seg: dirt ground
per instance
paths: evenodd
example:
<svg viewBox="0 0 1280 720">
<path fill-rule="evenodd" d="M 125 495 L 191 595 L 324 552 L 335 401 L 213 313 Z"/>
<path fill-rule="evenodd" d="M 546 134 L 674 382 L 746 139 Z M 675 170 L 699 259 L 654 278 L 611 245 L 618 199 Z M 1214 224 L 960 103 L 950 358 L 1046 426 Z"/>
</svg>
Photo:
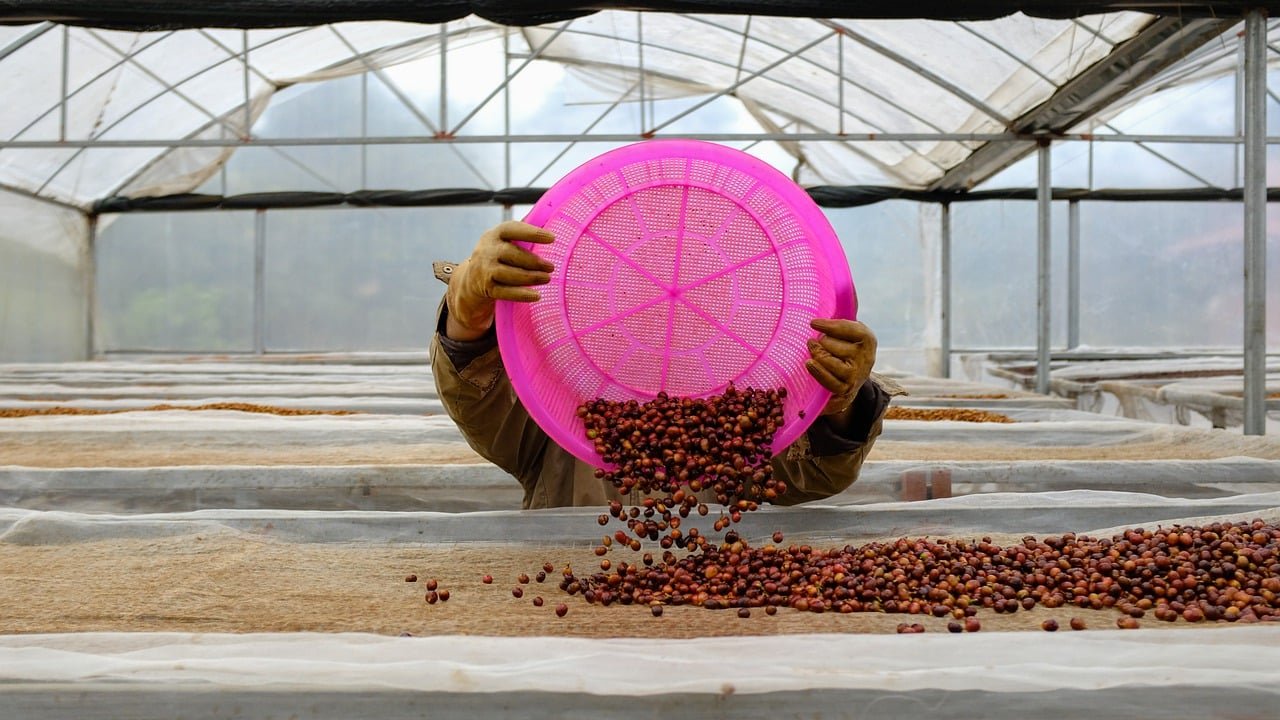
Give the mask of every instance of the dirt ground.
<svg viewBox="0 0 1280 720">
<path fill-rule="evenodd" d="M 900 622 L 920 622 L 931 632 L 946 632 L 946 619 L 894 614 L 818 614 L 782 609 L 772 618 L 759 609 L 743 620 L 733 611 L 713 611 L 690 607 L 671 607 L 658 619 L 646 607 L 589 605 L 558 590 L 559 571 L 568 562 L 583 573 L 599 562 L 587 547 L 482 545 L 384 545 L 294 544 L 242 533 L 227 532 L 160 539 L 135 539 L 32 546 L 0 543 L 0 634 L 101 631 L 260 632 L 366 632 L 394 635 L 482 634 L 504 636 L 687 637 L 808 633 L 893 633 Z M 1071 617 L 1084 617 L 1091 630 L 1114 631 L 1118 612 L 1038 608 L 1009 615 L 979 612 L 984 631 L 1021 630 L 1040 632 L 1039 623 L 1052 616 L 1065 629 Z M 558 568 L 543 585 L 530 581 L 519 601 L 510 594 L 520 571 L 533 575 L 548 560 Z M 452 593 L 449 602 L 428 605 L 424 600 L 426 579 L 435 578 Z M 1167 623 L 1146 619 L 1143 627 L 1178 628 L 1204 627 L 1212 624 Z M 570 607 L 567 617 L 558 619 L 553 608 L 562 601 Z M 544 607 L 533 607 L 533 596 L 543 596 Z M 480 582 L 486 572 L 495 578 L 491 586 Z M 627 560 L 631 551 L 618 551 L 612 556 Z M 419 582 L 405 582 L 409 573 L 417 574 Z M 1016 538 L 992 538 L 997 542 L 1014 542 Z"/>
</svg>

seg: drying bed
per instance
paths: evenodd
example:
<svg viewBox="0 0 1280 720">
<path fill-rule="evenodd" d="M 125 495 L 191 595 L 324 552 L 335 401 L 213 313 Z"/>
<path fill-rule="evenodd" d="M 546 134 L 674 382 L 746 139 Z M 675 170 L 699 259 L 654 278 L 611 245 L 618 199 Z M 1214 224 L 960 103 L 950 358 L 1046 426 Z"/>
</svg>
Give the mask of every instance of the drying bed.
<svg viewBox="0 0 1280 720">
<path fill-rule="evenodd" d="M 907 717 L 932 707 L 996 718 L 1024 717 L 1029 706 L 1067 716 L 1170 715 L 1269 717 L 1279 693 L 1280 626 L 1144 622 L 1140 631 L 1115 630 L 1116 612 L 1042 607 L 1005 616 L 981 611 L 982 631 L 951 635 L 937 618 L 899 615 L 780 612 L 774 616 L 671 606 L 660 618 L 641 607 L 588 605 L 547 583 L 529 582 L 518 600 L 510 592 L 518 572 L 534 573 L 545 562 L 592 567 L 593 509 L 520 513 L 310 513 L 226 511 L 140 516 L 0 511 L 0 549 L 6 617 L 0 644 L 0 701 L 29 718 L 53 717 L 73 707 L 78 717 L 164 717 L 178 710 L 220 717 L 264 717 L 290 709 L 317 717 L 414 717 L 426 712 L 540 718 L 588 712 L 646 718 L 662 708 L 749 717 L 829 713 L 873 702 L 878 717 Z M 1001 495 L 862 507 L 770 509 L 743 519 L 742 530 L 755 540 L 780 527 L 792 542 L 862 542 L 901 536 L 987 536 L 1010 545 L 1024 535 L 1081 531 L 1103 536 L 1124 527 L 1231 519 L 1280 519 L 1280 493 L 1197 500 L 1079 491 L 1069 493 Z M 448 602 L 426 603 L 423 596 L 428 578 L 452 592 Z M 924 635 L 894 635 L 894 627 L 905 618 L 929 627 Z M 1064 625 L 1056 634 L 1038 629 L 1049 616 Z M 1085 632 L 1066 629 L 1071 616 L 1088 622 Z M 563 618 L 551 609 L 561 601 L 570 606 Z"/>
</svg>

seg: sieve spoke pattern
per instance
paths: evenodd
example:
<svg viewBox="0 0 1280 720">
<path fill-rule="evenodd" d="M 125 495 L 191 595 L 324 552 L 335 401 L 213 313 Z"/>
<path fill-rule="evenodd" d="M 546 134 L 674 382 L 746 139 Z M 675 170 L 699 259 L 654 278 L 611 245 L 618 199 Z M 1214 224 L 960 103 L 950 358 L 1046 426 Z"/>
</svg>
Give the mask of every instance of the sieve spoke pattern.
<svg viewBox="0 0 1280 720">
<path fill-rule="evenodd" d="M 696 142 L 662 140 L 622 148 L 585 165 L 550 189 L 528 218 L 556 235 L 553 245 L 531 248 L 558 267 L 540 303 L 510 308 L 512 316 L 525 322 L 518 334 L 507 334 L 502 357 L 514 367 L 513 385 L 540 425 L 554 427 L 553 437 L 585 460 L 596 456 L 581 436 L 581 423 L 574 414 L 577 404 L 594 398 L 651 400 L 658 392 L 696 397 L 719 393 L 730 383 L 743 387 L 788 389 L 787 421 L 806 426 L 798 412 L 820 408 L 824 392 L 804 371 L 811 318 L 836 316 L 836 297 L 842 253 L 821 211 L 785 175 L 735 150 Z M 789 443 L 797 433 L 779 432 L 779 442 Z M 649 150 L 664 147 L 676 150 L 667 155 Z"/>
</svg>

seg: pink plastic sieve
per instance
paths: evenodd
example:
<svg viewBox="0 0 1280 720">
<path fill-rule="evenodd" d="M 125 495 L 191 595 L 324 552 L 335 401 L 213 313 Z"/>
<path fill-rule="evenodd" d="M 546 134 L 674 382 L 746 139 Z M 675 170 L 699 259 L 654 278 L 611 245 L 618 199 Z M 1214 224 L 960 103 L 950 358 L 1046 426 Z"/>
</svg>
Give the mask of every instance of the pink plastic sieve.
<svg viewBox="0 0 1280 720">
<path fill-rule="evenodd" d="M 500 351 L 515 391 L 535 421 L 556 442 L 589 464 L 602 465 L 575 411 L 580 404 L 593 398 L 650 400 L 661 390 L 675 396 L 701 397 L 722 392 L 731 381 L 738 388 L 788 389 L 784 425 L 774 438 L 775 454 L 794 442 L 818 416 L 830 396 L 805 370 L 812 318 L 856 318 L 857 303 L 848 263 L 826 216 L 800 187 L 769 165 L 745 153 L 708 142 L 657 139 L 612 150 L 577 168 L 547 191 L 524 221 L 550 230 L 557 240 L 549 245 L 521 244 L 556 265 L 550 284 L 541 288 L 542 299 L 535 303 L 498 302 L 496 318 Z"/>
</svg>

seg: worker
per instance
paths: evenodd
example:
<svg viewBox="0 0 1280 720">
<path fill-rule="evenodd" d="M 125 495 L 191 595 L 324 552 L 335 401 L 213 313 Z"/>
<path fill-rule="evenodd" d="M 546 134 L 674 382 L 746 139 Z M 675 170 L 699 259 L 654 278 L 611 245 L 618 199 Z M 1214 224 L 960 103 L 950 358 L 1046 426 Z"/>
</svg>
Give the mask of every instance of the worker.
<svg viewBox="0 0 1280 720">
<path fill-rule="evenodd" d="M 622 498 L 611 484 L 594 476 L 594 469 L 559 446 L 534 422 L 517 397 L 503 365 L 494 329 L 495 301 L 537 302 L 537 286 L 548 283 L 555 268 L 547 261 L 513 243 L 517 241 L 545 244 L 555 241 L 551 232 L 523 222 L 507 221 L 483 233 L 469 258 L 459 265 L 436 263 L 436 276 L 449 284 L 438 312 L 436 333 L 432 346 L 432 368 L 438 393 L 447 412 L 475 452 L 515 477 L 524 488 L 523 507 L 599 506 L 616 499 L 638 505 L 638 498 Z M 901 393 L 891 382 L 872 376 L 877 344 L 874 334 L 861 322 L 837 319 L 814 319 L 811 326 L 823 335 L 809 342 L 808 372 L 833 395 L 808 432 L 772 460 L 774 477 L 785 482 L 789 490 L 774 502 L 787 505 L 829 497 L 851 486 L 880 431 L 891 394 Z"/>
</svg>

